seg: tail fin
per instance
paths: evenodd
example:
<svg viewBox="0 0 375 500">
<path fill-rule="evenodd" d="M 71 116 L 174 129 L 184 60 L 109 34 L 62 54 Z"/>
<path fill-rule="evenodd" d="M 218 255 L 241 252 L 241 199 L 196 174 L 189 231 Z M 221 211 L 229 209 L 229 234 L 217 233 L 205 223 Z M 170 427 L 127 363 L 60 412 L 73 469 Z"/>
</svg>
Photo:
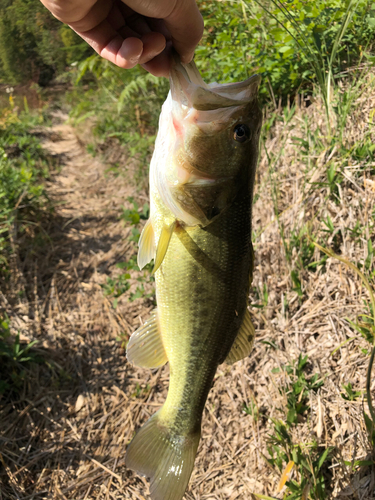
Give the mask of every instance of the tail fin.
<svg viewBox="0 0 375 500">
<path fill-rule="evenodd" d="M 184 494 L 190 478 L 194 464 L 195 457 L 200 438 L 200 431 L 186 437 L 175 435 L 166 427 L 159 422 L 159 416 L 157 411 L 138 432 L 129 445 L 126 454 L 126 466 L 142 475 L 150 477 L 150 493 L 152 500 L 181 500 Z"/>
</svg>

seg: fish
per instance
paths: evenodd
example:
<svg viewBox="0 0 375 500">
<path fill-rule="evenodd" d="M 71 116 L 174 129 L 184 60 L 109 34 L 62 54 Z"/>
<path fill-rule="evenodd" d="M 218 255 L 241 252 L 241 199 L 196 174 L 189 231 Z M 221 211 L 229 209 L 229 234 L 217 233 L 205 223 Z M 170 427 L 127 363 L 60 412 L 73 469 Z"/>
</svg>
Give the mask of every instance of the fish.
<svg viewBox="0 0 375 500">
<path fill-rule="evenodd" d="M 127 360 L 138 367 L 157 368 L 169 363 L 170 377 L 167 397 L 163 405 L 138 431 L 127 447 L 125 461 L 127 467 L 150 479 L 150 495 L 153 500 L 181 500 L 187 487 L 193 468 L 201 433 L 202 413 L 218 366 L 224 362 L 231 364 L 248 356 L 252 349 L 255 332 L 247 306 L 254 262 L 251 234 L 251 218 L 254 182 L 258 155 L 262 115 L 258 100 L 259 75 L 253 75 L 245 81 L 231 84 L 205 83 L 193 61 L 185 66 L 176 57 L 170 71 L 170 92 L 162 107 L 154 152 L 150 164 L 150 217 L 144 227 L 139 241 L 138 264 L 141 269 L 154 259 L 157 307 L 146 321 L 131 335 L 127 348 Z"/>
</svg>

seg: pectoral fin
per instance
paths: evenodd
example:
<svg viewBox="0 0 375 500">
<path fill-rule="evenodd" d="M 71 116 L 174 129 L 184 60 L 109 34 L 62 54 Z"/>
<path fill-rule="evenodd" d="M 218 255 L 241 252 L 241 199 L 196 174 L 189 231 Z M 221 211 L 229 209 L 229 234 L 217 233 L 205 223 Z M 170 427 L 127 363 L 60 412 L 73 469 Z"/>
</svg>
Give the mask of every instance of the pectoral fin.
<svg viewBox="0 0 375 500">
<path fill-rule="evenodd" d="M 243 322 L 232 347 L 225 361 L 228 364 L 232 364 L 248 356 L 252 350 L 255 334 L 255 330 L 251 320 L 250 312 L 246 309 L 244 317 Z"/>
<path fill-rule="evenodd" d="M 152 260 L 155 256 L 155 247 L 154 232 L 151 220 L 150 218 L 146 223 L 142 231 L 139 241 L 139 247 L 137 261 L 139 268 L 141 269 Z"/>
<path fill-rule="evenodd" d="M 163 261 L 167 251 L 176 223 L 175 220 L 171 225 L 167 226 L 163 226 L 160 236 L 156 252 L 154 267 L 151 274 L 154 274 L 160 266 Z"/>
<path fill-rule="evenodd" d="M 157 309 L 155 309 L 148 320 L 131 335 L 127 348 L 127 357 L 129 361 L 139 367 L 152 368 L 156 368 L 165 364 L 168 360 L 164 348 L 160 332 L 158 320 Z"/>
</svg>

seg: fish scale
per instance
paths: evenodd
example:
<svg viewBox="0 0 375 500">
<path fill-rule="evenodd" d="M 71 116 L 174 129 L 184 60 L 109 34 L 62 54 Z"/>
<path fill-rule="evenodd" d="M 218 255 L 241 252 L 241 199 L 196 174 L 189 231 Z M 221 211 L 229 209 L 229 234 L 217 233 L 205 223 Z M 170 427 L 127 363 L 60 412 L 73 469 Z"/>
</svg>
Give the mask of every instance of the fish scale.
<svg viewBox="0 0 375 500">
<path fill-rule="evenodd" d="M 165 258 L 155 277 L 156 281 L 158 310 L 162 336 L 170 366 L 171 376 L 167 400 L 164 406 L 165 414 L 162 420 L 172 427 L 183 428 L 190 432 L 190 425 L 196 425 L 196 419 L 200 420 L 206 398 L 216 371 L 217 365 L 225 359 L 238 332 L 246 307 L 249 288 L 249 275 L 252 264 L 250 246 L 250 220 L 249 199 L 245 197 L 242 201 L 242 210 L 237 203 L 221 217 L 205 229 L 200 228 L 180 229 L 173 235 Z M 199 263 L 194 251 L 198 252 L 198 248 L 202 253 L 202 263 Z M 176 260 L 181 262 L 181 266 L 176 266 Z M 172 411 L 176 407 L 185 409 Z"/>
</svg>

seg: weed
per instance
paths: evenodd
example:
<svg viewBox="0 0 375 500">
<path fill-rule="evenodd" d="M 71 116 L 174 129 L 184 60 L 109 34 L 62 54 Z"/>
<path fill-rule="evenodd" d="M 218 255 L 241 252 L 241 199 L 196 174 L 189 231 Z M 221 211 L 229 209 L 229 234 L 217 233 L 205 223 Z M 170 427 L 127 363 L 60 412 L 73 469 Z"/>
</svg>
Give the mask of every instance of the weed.
<svg viewBox="0 0 375 500">
<path fill-rule="evenodd" d="M 373 247 L 371 239 L 368 239 L 367 243 L 367 247 L 368 253 L 367 251 L 367 256 L 364 263 L 364 268 L 368 271 L 370 271 L 371 268 L 373 263 L 374 253 Z M 374 277 L 375 275 L 375 269 L 372 273 L 371 271 L 371 277 Z"/>
<path fill-rule="evenodd" d="M 266 308 L 268 306 L 268 302 L 269 296 L 267 283 L 263 283 L 263 286 L 258 287 L 253 287 L 253 293 L 258 301 L 262 303 L 258 304 L 251 304 L 251 306 L 260 309 Z"/>
<path fill-rule="evenodd" d="M 363 412 L 364 420 L 368 436 L 369 441 L 372 448 L 374 448 L 375 446 L 375 423 L 374 419 L 369 416 L 364 410 Z"/>
<path fill-rule="evenodd" d="M 125 333 L 121 333 L 120 335 L 116 337 L 116 341 L 120 343 L 120 348 L 124 350 L 125 350 L 129 340 L 129 335 Z"/>
<path fill-rule="evenodd" d="M 140 232 L 137 226 L 141 220 L 147 220 L 149 217 L 149 206 L 146 202 L 140 210 L 137 203 L 135 202 L 133 197 L 128 197 L 128 201 L 133 204 L 133 209 L 127 209 L 123 208 L 123 215 L 122 213 L 121 218 L 125 223 L 129 222 L 132 224 L 131 235 L 129 241 L 133 242 L 138 243 L 140 235 Z"/>
<path fill-rule="evenodd" d="M 133 197 L 128 197 L 127 200 L 133 204 L 133 208 L 129 209 L 123 208 L 123 213 L 121 217 L 125 222 L 129 222 L 134 225 L 136 225 L 142 220 L 147 220 L 149 217 L 149 211 L 150 211 L 148 203 L 145 203 L 141 209 L 140 209 L 138 205 L 135 201 Z"/>
<path fill-rule="evenodd" d="M 339 191 L 338 187 L 339 185 L 342 181 L 342 177 L 339 171 L 338 170 L 338 165 L 334 163 L 332 163 L 326 171 L 330 198 L 336 202 L 337 203 L 341 202 L 340 201 L 339 196 Z"/>
<path fill-rule="evenodd" d="M 277 350 L 278 348 L 277 344 L 272 340 L 271 339 L 267 339 L 265 340 L 260 340 L 260 344 L 261 343 L 267 346 L 267 348 L 274 349 L 272 350 Z"/>
<path fill-rule="evenodd" d="M 154 295 L 154 291 L 146 292 L 143 284 L 148 281 L 153 282 L 154 278 L 148 274 L 153 268 L 151 263 L 146 265 L 142 274 L 135 278 L 129 271 L 139 271 L 135 254 L 126 262 L 120 262 L 116 264 L 117 268 L 128 271 L 114 278 L 108 276 L 106 284 L 101 285 L 105 295 L 114 297 L 113 307 L 116 308 L 120 297 L 130 289 L 132 283 L 128 280 L 136 279 L 140 283 L 137 287 L 135 292 L 131 292 L 128 300 L 133 301 L 139 298 L 144 298 L 151 299 Z M 133 206 L 129 209 L 123 207 L 123 212 L 120 217 L 124 222 L 132 225 L 129 241 L 137 244 L 141 233 L 137 225 L 142 221 L 147 220 L 149 216 L 149 206 L 147 202 L 140 208 L 132 196 L 127 199 Z"/>
<path fill-rule="evenodd" d="M 108 296 L 110 295 L 116 298 L 120 297 L 123 294 L 131 287 L 128 281 L 131 277 L 129 273 L 124 274 L 119 276 L 115 278 L 108 277 L 105 285 L 101 285 L 104 291 L 104 295 Z"/>
<path fill-rule="evenodd" d="M 0 318 L 0 373 L 1 377 L 0 384 L 0 396 L 9 391 L 13 391 L 18 392 L 21 388 L 27 376 L 26 370 L 30 363 L 41 363 L 44 361 L 42 357 L 31 350 L 38 341 L 34 341 L 21 345 L 19 332 L 13 339 L 10 330 L 10 326 L 9 319 L 6 315 Z"/>
<path fill-rule="evenodd" d="M 90 143 L 86 145 L 86 151 L 91 155 L 94 157 L 96 157 L 97 153 L 97 151 L 94 144 Z"/>
<path fill-rule="evenodd" d="M 294 259 L 299 270 L 302 270 L 308 266 L 311 262 L 315 249 L 314 245 L 305 238 L 305 235 L 308 234 L 308 226 L 304 224 L 300 230 L 293 229 L 290 238 L 288 248 L 288 253 L 291 259 L 294 250 L 296 255 Z"/>
<path fill-rule="evenodd" d="M 287 374 L 289 375 L 290 381 L 282 391 L 284 391 L 287 399 L 287 408 L 288 410 L 286 419 L 288 426 L 297 424 L 303 417 L 308 408 L 307 401 L 310 391 L 316 392 L 324 383 L 319 374 L 315 374 L 307 378 L 306 375 L 306 370 L 308 361 L 308 357 L 300 354 L 299 358 L 291 364 L 287 364 L 284 369 Z"/>
<path fill-rule="evenodd" d="M 142 284 L 139 286 L 137 286 L 136 292 L 130 294 L 130 301 L 133 301 L 139 298 L 150 298 L 154 296 L 154 292 L 146 293 L 145 290 L 144 285 Z M 138 278 L 138 280 L 143 280 L 143 278 Z"/>
<path fill-rule="evenodd" d="M 369 137 L 359 143 L 355 144 L 351 151 L 351 156 L 354 161 L 358 161 L 362 162 L 364 161 L 369 162 L 374 160 L 375 145 L 371 139 L 371 137 Z"/>
<path fill-rule="evenodd" d="M 138 398 L 146 396 L 150 391 L 150 385 L 148 384 L 147 383 L 145 387 L 140 387 L 142 386 L 138 383 L 137 382 L 136 387 L 134 393 L 131 394 L 132 397 Z"/>
<path fill-rule="evenodd" d="M 325 448 L 318 445 L 317 440 L 312 440 L 312 442 L 307 444 L 294 444 L 287 426 L 282 422 L 277 420 L 273 420 L 273 434 L 269 435 L 267 450 L 269 454 L 268 463 L 272 466 L 277 468 L 281 473 L 284 469 L 284 464 L 294 462 L 297 477 L 286 482 L 287 489 L 283 499 L 291 500 L 295 500 L 303 498 L 310 498 L 318 500 L 326 500 L 328 492 L 326 472 L 323 472 L 323 467 L 326 471 L 330 463 L 330 459 L 333 449 L 332 447 Z"/>
<path fill-rule="evenodd" d="M 360 391 L 353 391 L 352 384 L 349 382 L 347 385 L 343 384 L 344 393 L 341 393 L 341 395 L 344 400 L 350 401 L 354 401 L 359 398 L 362 394 L 362 392 Z"/>
<path fill-rule="evenodd" d="M 327 232 L 332 235 L 335 229 L 333 224 L 332 220 L 328 214 L 326 220 L 323 219 L 322 221 L 323 223 L 327 228 L 328 229 L 322 229 L 322 231 Z"/>
<path fill-rule="evenodd" d="M 255 422 L 259 421 L 260 414 L 259 409 L 253 396 L 250 396 L 250 402 L 248 406 L 244 404 L 243 407 L 243 412 L 248 415 L 252 416 Z"/>
<path fill-rule="evenodd" d="M 286 258 L 290 265 L 293 262 L 294 269 L 291 270 L 290 275 L 293 287 L 292 290 L 296 292 L 300 300 L 304 294 L 302 283 L 301 275 L 304 270 L 308 268 L 314 269 L 318 266 L 311 262 L 312 260 L 315 248 L 313 244 L 307 240 L 305 236 L 308 232 L 308 228 L 306 224 L 299 230 L 293 229 L 290 236 L 289 241 L 284 237 L 284 247 L 286 254 Z"/>
<path fill-rule="evenodd" d="M 291 279 L 294 286 L 292 289 L 293 291 L 297 292 L 299 298 L 301 298 L 303 297 L 303 293 L 301 281 L 298 273 L 296 270 L 292 270 L 291 273 Z"/>
</svg>

